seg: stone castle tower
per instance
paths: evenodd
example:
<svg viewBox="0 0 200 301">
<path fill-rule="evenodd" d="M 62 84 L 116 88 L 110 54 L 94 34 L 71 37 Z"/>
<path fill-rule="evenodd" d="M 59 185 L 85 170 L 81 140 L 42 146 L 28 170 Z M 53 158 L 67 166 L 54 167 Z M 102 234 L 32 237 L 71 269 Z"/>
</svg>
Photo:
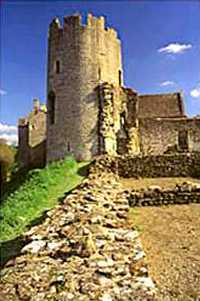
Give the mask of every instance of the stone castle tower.
<svg viewBox="0 0 200 301">
<path fill-rule="evenodd" d="M 73 153 L 78 160 L 87 160 L 96 155 L 100 154 L 99 127 L 99 86 L 106 82 L 117 88 L 123 85 L 123 74 L 121 56 L 121 44 L 119 39 L 115 30 L 111 28 L 105 28 L 105 21 L 104 17 L 97 18 L 88 13 L 86 25 L 82 24 L 80 15 L 65 17 L 63 27 L 57 18 L 50 24 L 48 46 L 48 98 L 47 105 L 48 109 L 47 120 L 47 162 L 62 158 L 69 153 Z"/>
<path fill-rule="evenodd" d="M 24 167 L 31 167 L 44 166 L 47 162 L 63 159 L 66 155 L 73 154 L 77 160 L 89 160 L 97 155 L 108 154 L 112 156 L 126 154 L 135 156 L 140 155 L 157 155 L 173 152 L 185 152 L 200 151 L 200 117 L 189 118 L 185 115 L 183 98 L 180 92 L 161 94 L 150 94 L 142 95 L 134 90 L 123 85 L 123 73 L 121 55 L 121 44 L 116 31 L 111 28 L 106 28 L 104 16 L 98 18 L 88 14 L 86 24 L 82 23 L 80 15 L 64 17 L 62 26 L 57 18 L 52 21 L 49 28 L 47 90 L 47 113 L 36 101 L 33 111 L 24 118 L 20 119 L 18 128 L 20 165 Z"/>
</svg>

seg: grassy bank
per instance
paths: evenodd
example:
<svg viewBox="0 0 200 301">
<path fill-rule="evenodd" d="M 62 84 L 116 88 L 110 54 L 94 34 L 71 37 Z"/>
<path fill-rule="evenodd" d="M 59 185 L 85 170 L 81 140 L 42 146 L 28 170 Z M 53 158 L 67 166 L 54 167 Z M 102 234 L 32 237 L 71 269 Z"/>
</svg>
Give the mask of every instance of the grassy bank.
<svg viewBox="0 0 200 301">
<path fill-rule="evenodd" d="M 86 165 L 88 163 L 77 163 L 73 158 L 67 158 L 66 160 L 49 164 L 45 169 L 37 169 L 30 171 L 27 180 L 15 191 L 6 198 L 1 206 L 0 226 L 1 240 L 2 241 L 10 240 L 22 234 L 30 223 L 41 216 L 44 211 L 49 209 L 56 205 L 58 201 L 64 194 L 72 189 L 81 182 L 83 176 L 78 172 L 80 168 Z"/>
</svg>

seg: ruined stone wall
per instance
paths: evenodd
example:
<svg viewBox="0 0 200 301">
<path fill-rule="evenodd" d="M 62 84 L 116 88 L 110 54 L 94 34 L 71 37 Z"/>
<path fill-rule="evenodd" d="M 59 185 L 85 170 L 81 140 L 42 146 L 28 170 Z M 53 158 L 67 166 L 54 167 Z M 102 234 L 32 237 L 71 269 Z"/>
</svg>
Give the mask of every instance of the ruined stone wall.
<svg viewBox="0 0 200 301">
<path fill-rule="evenodd" d="M 100 100 L 99 113 L 99 153 L 102 154 L 117 155 L 117 134 L 120 129 L 120 115 L 122 108 L 122 99 L 121 95 L 122 91 L 121 87 L 115 87 L 113 84 L 105 83 L 99 86 L 99 102 Z"/>
<path fill-rule="evenodd" d="M 24 118 L 19 120 L 18 132 L 19 140 L 19 161 L 20 167 L 30 168 L 35 167 L 44 167 L 46 160 L 46 113 L 42 111 L 39 111 L 35 113 L 31 112 L 29 118 Z"/>
<path fill-rule="evenodd" d="M 104 82 L 108 82 L 116 86 L 118 86 L 123 83 L 122 75 L 121 54 L 121 46 L 115 30 L 109 28 L 105 29 L 104 21 L 103 17 L 98 18 L 88 15 L 86 25 L 81 24 L 81 16 L 64 17 L 64 26 L 62 28 L 58 20 L 54 20 L 50 26 L 49 37 L 48 72 L 48 93 L 52 91 L 55 93 L 55 119 L 53 125 L 48 114 L 47 130 L 47 161 L 59 159 L 70 153 L 74 154 L 78 160 L 87 160 L 99 153 L 99 139 L 98 135 L 99 127 L 99 93 L 98 86 Z M 48 99 L 48 109 L 50 104 Z M 57 68 L 59 64 L 59 73 Z M 121 80 L 118 79 L 121 74 Z"/>
<path fill-rule="evenodd" d="M 155 296 L 157 292 L 155 285 L 148 271 L 147 259 L 141 243 L 138 231 L 133 227 L 133 223 L 128 213 L 129 209 L 128 201 L 115 175 L 106 173 L 90 174 L 87 179 L 54 208 L 45 213 L 45 218 L 37 225 L 29 229 L 21 239 L 21 250 L 19 249 L 19 254 L 10 260 L 4 258 L 1 276 L 0 291 L 4 301 L 18 300 L 29 300 L 34 301 L 38 300 L 93 301 L 101 301 L 156 300 Z"/>
<path fill-rule="evenodd" d="M 139 124 L 141 150 L 144 155 L 150 154 L 154 155 L 158 154 L 162 154 L 172 149 L 178 149 L 179 147 L 178 136 L 181 131 L 186 131 L 188 136 L 188 151 L 200 151 L 200 118 L 175 118 L 171 119 L 169 118 L 165 119 L 156 118 L 152 119 L 140 119 Z"/>
<path fill-rule="evenodd" d="M 162 205 L 179 204 L 200 203 L 200 184 L 192 183 L 188 183 L 186 182 L 180 185 L 176 185 L 174 188 L 162 189 L 158 186 L 150 186 L 148 189 L 144 190 L 145 189 L 139 190 L 133 190 L 126 194 L 129 201 L 129 205 L 133 207 L 136 206 L 155 206 Z"/>
<path fill-rule="evenodd" d="M 117 150 L 118 154 L 139 154 L 140 152 L 140 142 L 138 125 L 138 121 L 137 117 L 138 113 L 138 96 L 136 92 L 129 88 L 122 88 L 120 92 L 121 105 L 121 109 L 118 113 L 118 114 L 120 121 L 120 126 L 119 130 L 117 134 Z"/>
<path fill-rule="evenodd" d="M 182 93 L 178 92 L 176 93 L 157 94 L 147 95 L 139 95 L 138 100 L 139 100 L 139 104 L 138 117 L 141 118 L 164 117 L 162 118 L 169 117 L 184 117 L 185 115 L 184 103 Z"/>
<path fill-rule="evenodd" d="M 131 155 L 111 157 L 107 156 L 100 157 L 94 161 L 90 168 L 93 170 L 100 171 L 111 171 L 120 176 L 127 178 L 148 177 L 152 178 L 159 177 L 200 177 L 200 152 L 195 153 L 179 154 L 160 155 L 154 156 L 129 156 Z"/>
</svg>

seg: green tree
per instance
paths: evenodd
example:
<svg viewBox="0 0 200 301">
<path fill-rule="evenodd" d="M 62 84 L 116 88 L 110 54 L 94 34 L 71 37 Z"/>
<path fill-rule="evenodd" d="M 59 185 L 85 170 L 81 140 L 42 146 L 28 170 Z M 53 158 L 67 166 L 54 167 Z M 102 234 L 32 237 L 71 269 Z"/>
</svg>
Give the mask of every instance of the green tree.
<svg viewBox="0 0 200 301">
<path fill-rule="evenodd" d="M 8 174 L 15 160 L 15 156 L 16 152 L 14 148 L 11 146 L 7 145 L 3 139 L 1 139 L 0 142 L 0 176 L 1 184 L 7 180 Z"/>
</svg>

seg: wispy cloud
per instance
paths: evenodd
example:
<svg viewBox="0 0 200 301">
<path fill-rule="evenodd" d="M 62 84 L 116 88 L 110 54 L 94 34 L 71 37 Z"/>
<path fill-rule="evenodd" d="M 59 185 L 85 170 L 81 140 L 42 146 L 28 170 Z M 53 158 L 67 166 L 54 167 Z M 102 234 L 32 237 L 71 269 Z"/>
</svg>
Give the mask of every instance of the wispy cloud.
<svg viewBox="0 0 200 301">
<path fill-rule="evenodd" d="M 168 86 L 172 86 L 176 84 L 174 81 L 165 81 L 159 84 L 161 85 L 159 86 L 163 87 Z"/>
<path fill-rule="evenodd" d="M 15 144 L 15 146 L 18 142 L 17 128 L 16 126 L 0 123 L 0 137 L 1 139 L 5 139 L 8 144 Z"/>
<path fill-rule="evenodd" d="M 2 89 L 0 89 L 0 96 L 3 96 L 7 94 L 7 91 L 6 91 Z"/>
<path fill-rule="evenodd" d="M 200 99 L 200 82 L 195 88 L 190 91 L 190 95 L 194 98 L 196 98 Z"/>
<path fill-rule="evenodd" d="M 17 127 L 15 126 L 6 124 L 0 123 L 0 134 L 6 132 L 6 133 L 17 132 Z"/>
<path fill-rule="evenodd" d="M 175 54 L 179 54 L 185 52 L 187 50 L 191 49 L 192 47 L 192 45 L 190 44 L 186 44 L 174 43 L 170 43 L 172 44 L 168 44 L 168 45 L 163 47 L 159 49 L 158 50 L 159 53 Z"/>
<path fill-rule="evenodd" d="M 3 140 L 5 139 L 7 144 L 12 145 L 17 145 L 18 143 L 18 135 L 16 134 L 10 134 L 2 133 L 4 134 L 0 134 L 0 139 L 4 139 Z"/>
</svg>

